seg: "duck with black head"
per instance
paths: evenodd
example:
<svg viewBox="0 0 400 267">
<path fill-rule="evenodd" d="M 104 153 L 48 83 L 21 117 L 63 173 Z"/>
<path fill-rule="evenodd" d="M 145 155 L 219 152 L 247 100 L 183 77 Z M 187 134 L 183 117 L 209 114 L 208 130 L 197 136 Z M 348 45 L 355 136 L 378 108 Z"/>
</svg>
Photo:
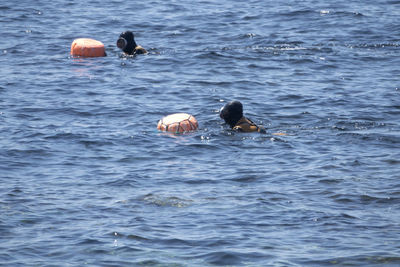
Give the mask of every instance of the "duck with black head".
<svg viewBox="0 0 400 267">
<path fill-rule="evenodd" d="M 121 49 L 124 53 L 124 54 L 128 55 L 147 54 L 147 50 L 142 47 L 135 42 L 134 35 L 131 31 L 125 31 L 120 34 L 119 38 L 116 43 L 117 47 Z"/>
</svg>

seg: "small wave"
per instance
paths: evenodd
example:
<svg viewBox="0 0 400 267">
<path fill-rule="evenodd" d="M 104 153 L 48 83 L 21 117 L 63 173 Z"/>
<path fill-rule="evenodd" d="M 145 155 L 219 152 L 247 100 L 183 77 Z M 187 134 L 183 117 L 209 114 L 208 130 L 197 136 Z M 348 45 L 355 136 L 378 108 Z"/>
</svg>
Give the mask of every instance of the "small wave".
<svg viewBox="0 0 400 267">
<path fill-rule="evenodd" d="M 149 240 L 148 238 L 132 234 L 130 234 L 125 237 L 128 239 L 140 241 L 145 241 Z"/>
<path fill-rule="evenodd" d="M 333 12 L 328 12 L 331 14 L 335 14 L 339 16 L 344 16 L 348 17 L 346 16 L 357 17 L 362 17 L 366 15 L 363 15 L 363 14 L 359 12 L 345 11 L 335 11 Z"/>
<path fill-rule="evenodd" d="M 86 239 L 81 240 L 76 244 L 79 245 L 100 245 L 105 243 L 101 241 L 96 239 L 88 238 L 84 238 Z"/>
<path fill-rule="evenodd" d="M 110 181 L 103 183 L 101 184 L 105 186 L 116 187 L 131 187 L 133 188 L 136 183 L 133 181 L 123 178 L 124 179 L 113 180 L 115 181 Z"/>
<path fill-rule="evenodd" d="M 369 195 L 363 194 L 365 195 L 347 194 L 336 194 L 331 196 L 331 197 L 335 202 L 342 203 L 356 203 L 364 205 L 379 204 L 399 204 L 400 202 L 400 198 L 396 197 L 386 196 L 377 196 Z"/>
<path fill-rule="evenodd" d="M 348 133 L 338 133 L 338 136 L 346 137 L 351 138 L 357 140 L 357 139 L 361 141 L 375 141 L 380 143 L 389 145 L 400 144 L 400 136 L 396 135 L 387 134 L 373 133 L 352 132 L 346 132 Z"/>
<path fill-rule="evenodd" d="M 43 157 L 46 156 L 50 156 L 51 154 L 48 150 L 44 149 L 11 149 L 7 151 L 6 150 L 6 155 L 10 157 L 26 158 L 31 158 L 37 156 Z"/>
<path fill-rule="evenodd" d="M 369 204 L 373 203 L 382 204 L 399 204 L 400 202 L 400 198 L 390 197 L 389 196 L 381 197 L 369 195 L 362 195 L 360 198 L 361 202 L 364 204 Z"/>
<path fill-rule="evenodd" d="M 282 16 L 291 17 L 303 16 L 311 14 L 315 14 L 315 11 L 310 9 L 305 9 L 307 10 L 297 10 L 289 12 L 282 12 L 278 15 Z"/>
<path fill-rule="evenodd" d="M 346 203 L 344 204 L 355 202 L 356 200 L 356 196 L 352 195 L 338 194 L 334 194 L 336 195 L 329 196 L 336 202 L 341 203 Z"/>
<path fill-rule="evenodd" d="M 214 251 L 216 252 L 204 253 L 206 254 L 195 255 L 189 258 L 197 258 L 204 259 L 208 263 L 213 265 L 228 266 L 247 266 L 246 262 L 254 262 L 258 260 L 263 262 L 271 257 L 258 252 L 254 252 L 248 251 L 250 252 L 227 251 Z"/>
<path fill-rule="evenodd" d="M 241 263 L 242 262 L 240 256 L 236 254 L 237 253 L 222 251 L 224 252 L 213 252 L 206 255 L 204 255 L 204 257 L 209 263 L 217 265 L 236 265 Z"/>
<path fill-rule="evenodd" d="M 220 81 L 202 80 L 193 80 L 189 81 L 190 84 L 201 85 L 208 86 L 212 85 L 213 86 L 228 87 L 232 85 L 234 83 L 232 82 L 224 81 Z"/>
<path fill-rule="evenodd" d="M 368 119 L 372 121 L 339 121 L 335 123 L 336 124 L 332 126 L 332 130 L 333 129 L 341 131 L 345 131 L 364 130 L 378 128 L 386 128 L 387 126 L 386 124 L 379 121 L 374 121 L 377 119 L 373 118 Z"/>
<path fill-rule="evenodd" d="M 188 200 L 179 198 L 180 197 L 171 196 L 165 197 L 165 196 L 150 194 L 146 194 L 143 198 L 144 201 L 150 204 L 156 205 L 157 206 L 176 207 L 180 208 L 189 206 L 191 204 L 192 200 Z"/>
<path fill-rule="evenodd" d="M 351 48 L 364 48 L 368 49 L 377 48 L 387 48 L 387 47 L 391 48 L 395 48 L 400 47 L 400 43 L 395 42 L 393 43 L 375 43 L 371 44 L 367 43 L 357 44 L 349 44 L 345 45 L 346 47 Z"/>
<path fill-rule="evenodd" d="M 230 179 L 230 180 L 241 183 L 247 183 L 245 184 L 249 183 L 254 182 L 260 179 L 261 178 L 257 175 L 243 175 L 245 176 L 241 176 L 234 178 Z"/>
<path fill-rule="evenodd" d="M 195 185 L 200 185 L 202 184 L 209 185 L 218 183 L 218 180 L 214 179 L 204 179 L 198 178 L 195 178 L 191 179 L 185 179 L 185 181 L 184 182 L 188 184 Z"/>
<path fill-rule="evenodd" d="M 321 179 L 317 182 L 324 184 L 337 184 L 343 181 L 343 179 L 333 178 L 323 178 L 325 179 Z M 314 174 L 314 178 L 318 178 L 321 176 L 315 175 Z"/>
<path fill-rule="evenodd" d="M 87 140 L 79 140 L 79 143 L 85 146 L 86 147 L 95 147 L 97 148 L 106 145 L 110 145 L 115 144 L 111 141 L 108 141 L 103 139 L 97 140 L 89 140 L 85 139 Z"/>
<path fill-rule="evenodd" d="M 73 133 L 63 132 L 65 133 L 58 133 L 46 136 L 45 139 L 48 140 L 57 140 L 61 139 L 66 140 L 79 140 L 83 138 L 88 138 L 88 136 L 83 134 L 79 134 Z"/>
<path fill-rule="evenodd" d="M 139 260 L 135 262 L 131 262 L 127 263 L 128 266 L 133 264 L 135 266 L 165 266 L 165 262 L 161 262 L 153 259 L 154 260 Z M 124 265 L 120 265 L 118 266 L 122 266 Z M 175 266 L 180 266 L 178 265 L 177 265 Z"/>
<path fill-rule="evenodd" d="M 298 262 L 307 266 L 388 266 L 386 267 L 393 266 L 400 266 L 400 257 L 396 255 L 387 255 L 387 253 L 382 251 L 380 255 L 375 252 L 373 255 L 367 254 L 356 255 L 344 257 L 338 257 L 323 259 L 321 260 L 303 261 Z"/>
<path fill-rule="evenodd" d="M 396 159 L 388 159 L 384 160 L 381 160 L 384 162 L 390 165 L 398 165 L 400 164 L 400 160 Z"/>
</svg>

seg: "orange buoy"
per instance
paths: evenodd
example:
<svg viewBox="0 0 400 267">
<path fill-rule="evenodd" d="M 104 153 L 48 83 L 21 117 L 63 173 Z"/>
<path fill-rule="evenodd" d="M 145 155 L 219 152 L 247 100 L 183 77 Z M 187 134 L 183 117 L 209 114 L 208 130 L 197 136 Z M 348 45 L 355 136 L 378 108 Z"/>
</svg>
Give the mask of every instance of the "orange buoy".
<svg viewBox="0 0 400 267">
<path fill-rule="evenodd" d="M 196 130 L 198 127 L 198 123 L 194 116 L 191 115 L 186 113 L 176 113 L 164 117 L 158 122 L 157 129 L 162 131 L 166 131 L 170 132 L 179 133 L 187 132 Z"/>
<path fill-rule="evenodd" d="M 93 39 L 85 38 L 78 38 L 73 41 L 71 45 L 71 54 L 72 56 L 93 57 L 101 57 L 106 56 L 104 44 L 101 42 Z"/>
</svg>

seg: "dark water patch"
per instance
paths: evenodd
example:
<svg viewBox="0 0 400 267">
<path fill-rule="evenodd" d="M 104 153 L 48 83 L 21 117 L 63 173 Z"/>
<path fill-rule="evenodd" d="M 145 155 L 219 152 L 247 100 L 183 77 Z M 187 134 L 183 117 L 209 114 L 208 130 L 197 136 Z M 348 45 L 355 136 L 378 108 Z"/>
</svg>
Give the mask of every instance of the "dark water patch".
<svg viewBox="0 0 400 267">
<path fill-rule="evenodd" d="M 311 261 L 307 260 L 295 261 L 300 264 L 304 264 L 308 266 L 356 266 L 362 265 L 369 266 L 397 266 L 400 262 L 400 258 L 394 255 L 389 255 L 385 252 L 382 252 L 380 255 L 375 252 L 370 254 L 366 253 L 348 256 L 331 258 L 326 259 L 322 260 L 315 260 Z"/>
<path fill-rule="evenodd" d="M 374 204 L 372 203 L 381 204 L 397 204 L 400 202 L 400 198 L 390 197 L 389 196 L 385 197 L 381 197 L 369 195 L 362 195 L 360 198 L 363 203 L 366 204 Z"/>
<path fill-rule="evenodd" d="M 132 175 L 133 176 L 132 178 L 130 177 L 131 175 L 130 175 L 121 179 L 111 181 L 107 181 L 101 184 L 104 186 L 116 187 L 131 188 L 136 188 L 134 187 L 138 184 L 138 180 L 143 179 L 144 178 L 136 175 Z M 111 175 L 113 174 L 112 172 Z"/>
<path fill-rule="evenodd" d="M 151 240 L 145 237 L 139 236 L 132 234 L 129 235 L 127 235 L 126 238 L 129 239 L 140 241 L 149 241 Z"/>
<path fill-rule="evenodd" d="M 385 159 L 381 161 L 385 161 L 383 162 L 388 163 L 390 165 L 396 165 L 400 164 L 400 160 L 394 159 Z"/>
<path fill-rule="evenodd" d="M 162 207 L 173 207 L 182 208 L 188 206 L 192 203 L 192 200 L 182 199 L 178 197 L 174 196 L 166 196 L 150 194 L 148 194 L 142 197 L 143 201 L 149 204 L 151 204 Z"/>
<path fill-rule="evenodd" d="M 79 140 L 79 143 L 83 145 L 88 148 L 94 148 L 98 149 L 99 147 L 109 145 L 113 145 L 114 143 L 115 142 L 104 140 Z"/>
<path fill-rule="evenodd" d="M 191 80 L 190 83 L 198 85 L 211 86 L 209 85 L 216 86 L 227 87 L 233 84 L 232 82 L 222 81 L 215 81 L 199 80 Z"/>
<path fill-rule="evenodd" d="M 400 136 L 395 135 L 383 134 L 373 134 L 353 133 L 339 133 L 338 136 L 347 138 L 349 140 L 359 141 L 368 142 L 373 142 L 373 144 L 380 144 L 389 146 L 392 145 L 396 145 L 400 144 Z"/>
<path fill-rule="evenodd" d="M 49 136 L 45 137 L 45 139 L 46 139 L 53 140 L 51 139 L 58 140 L 80 140 L 85 138 L 89 138 L 88 137 L 86 134 L 70 133 L 67 132 L 63 133 L 59 133 L 53 134 Z"/>
<path fill-rule="evenodd" d="M 382 118 L 367 117 L 369 118 L 364 117 L 362 121 L 351 121 L 353 120 L 347 121 L 340 121 L 336 122 L 334 126 L 332 128 L 336 130 L 343 131 L 366 130 L 371 129 L 382 128 L 386 128 L 389 126 L 385 123 L 381 122 Z"/>
<path fill-rule="evenodd" d="M 206 259 L 204 260 L 209 264 L 220 266 L 240 265 L 242 262 L 241 258 L 237 253 L 226 251 L 222 251 L 220 252 L 214 252 L 193 256 L 189 259 L 198 258 Z"/>
<path fill-rule="evenodd" d="M 336 15 L 340 17 L 350 17 L 348 16 L 352 17 L 359 18 L 366 16 L 365 15 L 359 12 L 340 11 L 336 11 L 332 12 L 329 11 L 328 13 L 321 12 L 321 14 L 329 14 L 333 13 L 333 15 Z"/>
<path fill-rule="evenodd" d="M 362 194 L 363 195 L 351 194 L 335 194 L 330 196 L 330 198 L 334 199 L 335 202 L 342 203 L 351 203 L 355 204 L 359 203 L 363 205 L 373 205 L 378 204 L 382 205 L 389 204 L 397 204 L 400 200 L 398 197 L 390 196 L 377 196 Z"/>
<path fill-rule="evenodd" d="M 337 184 L 343 182 L 343 179 L 335 178 L 323 178 L 319 180 L 320 183 L 327 184 Z M 320 178 L 320 176 L 318 175 L 312 175 L 307 177 L 314 178 Z"/>
<path fill-rule="evenodd" d="M 396 48 L 400 46 L 400 43 L 377 43 L 373 44 L 367 43 L 360 43 L 362 44 L 345 45 L 349 48 L 359 48 L 372 49 L 389 48 Z"/>
<path fill-rule="evenodd" d="M 185 179 L 185 183 L 189 184 L 200 185 L 202 184 L 207 185 L 212 184 L 219 183 L 218 180 L 214 179 L 209 179 L 198 177 L 200 178 L 195 178 Z"/>
<path fill-rule="evenodd" d="M 233 181 L 241 183 L 247 183 L 245 184 L 249 183 L 257 181 L 257 180 L 261 178 L 256 175 L 244 175 L 236 178 L 230 179 Z"/>
<path fill-rule="evenodd" d="M 282 12 L 278 15 L 290 18 L 297 17 L 301 17 L 312 14 L 316 14 L 317 13 L 313 10 L 309 9 L 305 9 L 301 10 L 297 10 L 286 12 Z"/>
<path fill-rule="evenodd" d="M 95 245 L 100 245 L 104 243 L 100 241 L 99 240 L 90 238 L 87 238 L 80 241 L 80 242 L 75 245 L 83 246 L 90 245 L 90 246 Z"/>
<path fill-rule="evenodd" d="M 26 158 L 30 158 L 43 157 L 50 156 L 51 154 L 48 150 L 44 149 L 10 149 L 5 152 L 5 155 L 8 157 L 21 157 L 21 159 Z"/>
<path fill-rule="evenodd" d="M 138 261 L 135 263 L 139 266 L 163 266 L 165 264 L 173 266 L 181 266 L 180 264 L 176 265 L 173 263 L 166 263 L 155 260 L 140 260 L 142 261 Z"/>
</svg>

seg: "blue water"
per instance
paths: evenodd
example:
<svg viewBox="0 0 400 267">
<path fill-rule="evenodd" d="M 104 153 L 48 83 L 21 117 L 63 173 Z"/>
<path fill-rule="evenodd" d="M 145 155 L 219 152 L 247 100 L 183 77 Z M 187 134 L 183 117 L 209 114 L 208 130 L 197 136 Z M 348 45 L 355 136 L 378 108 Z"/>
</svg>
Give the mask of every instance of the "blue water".
<svg viewBox="0 0 400 267">
<path fill-rule="evenodd" d="M 391 0 L 369 1 L 238 1 L 234 0 L 214 1 L 24 1 L 0 1 L 0 265 L 9 266 L 400 266 L 400 1 Z M 267 134 L 232 133 L 218 116 L 218 109 L 231 99 L 243 102 L 245 115 L 267 129 Z M 201 126 L 197 132 L 176 136 L 157 132 L 156 127 L 159 118 L 175 112 L 186 112 L 194 115 Z M 69 52 L 72 41 L 81 37 L 95 38 L 105 44 L 108 56 L 103 58 L 71 58 Z M 123 58 L 115 44 L 119 34 L 126 30 L 134 30 L 137 42 L 151 53 L 133 58 Z"/>
</svg>

